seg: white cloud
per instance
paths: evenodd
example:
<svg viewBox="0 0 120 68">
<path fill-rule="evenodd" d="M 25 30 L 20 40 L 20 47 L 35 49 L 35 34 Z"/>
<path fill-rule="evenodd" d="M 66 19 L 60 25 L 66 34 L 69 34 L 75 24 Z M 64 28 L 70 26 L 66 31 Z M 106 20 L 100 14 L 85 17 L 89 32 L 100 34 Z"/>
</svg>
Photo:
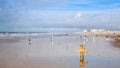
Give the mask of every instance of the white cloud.
<svg viewBox="0 0 120 68">
<path fill-rule="evenodd" d="M 81 12 L 77 12 L 74 18 L 75 20 L 79 20 L 81 16 Z"/>
<path fill-rule="evenodd" d="M 23 17 L 22 15 L 20 19 L 20 23 L 21 23 L 25 21 L 27 24 L 27 21 L 29 25 L 31 23 L 36 24 L 40 23 L 39 24 L 43 23 L 50 24 L 69 24 L 67 23 L 74 25 L 75 25 L 74 21 L 75 22 L 82 24 L 82 23 L 86 24 L 90 23 L 88 24 L 98 23 L 96 24 L 103 23 L 101 24 L 106 23 L 116 23 L 120 22 L 119 17 L 120 19 L 120 9 L 112 9 L 114 10 L 110 10 L 94 11 L 37 11 L 39 10 L 35 11 L 31 11 L 27 13 L 29 14 L 23 14 Z"/>
<path fill-rule="evenodd" d="M 112 10 L 93 11 L 30 11 L 28 14 L 28 16 L 22 17 L 21 17 L 20 21 L 22 21 L 17 24 L 24 22 L 26 22 L 27 25 L 27 23 L 33 25 L 37 24 L 35 25 L 41 25 L 42 27 L 42 24 L 49 26 L 49 25 L 54 27 L 53 23 L 54 24 L 58 26 L 61 25 L 65 26 L 64 25 L 78 26 L 84 24 L 82 25 L 87 24 L 94 24 L 92 25 L 97 24 L 102 24 L 109 25 L 107 24 L 112 24 L 116 23 L 114 24 L 119 24 L 120 20 L 119 21 L 120 15 L 119 17 L 120 13 L 120 9 L 114 9 Z"/>
<path fill-rule="evenodd" d="M 81 28 L 82 25 L 89 27 L 90 26 L 99 26 L 97 25 L 104 27 L 104 26 L 108 27 L 112 27 L 115 28 L 120 29 L 120 18 L 119 20 L 120 16 L 120 9 L 111 9 L 113 10 L 109 10 L 93 11 L 45 11 L 37 10 L 26 12 L 20 15 L 20 17 L 16 20 L 15 21 L 13 20 L 11 24 L 8 20 L 8 23 L 11 29 L 24 31 L 24 30 L 28 31 L 27 30 L 37 31 L 38 30 L 43 30 L 41 29 L 42 27 L 44 31 L 44 27 L 46 31 L 49 28 Z M 5 26 L 1 26 L 2 29 L 6 29 L 6 27 Z M 11 26 L 15 25 L 14 26 L 14 27 Z M 52 29 L 50 30 L 55 30 L 53 29 Z M 0 24 L 2 25 L 1 22 Z"/>
</svg>

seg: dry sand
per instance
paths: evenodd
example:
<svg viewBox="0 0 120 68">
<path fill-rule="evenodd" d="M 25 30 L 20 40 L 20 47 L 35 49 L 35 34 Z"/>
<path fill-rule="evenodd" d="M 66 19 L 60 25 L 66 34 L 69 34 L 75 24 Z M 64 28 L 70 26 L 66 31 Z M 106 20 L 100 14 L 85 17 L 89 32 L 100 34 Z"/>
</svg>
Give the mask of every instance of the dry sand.
<svg viewBox="0 0 120 68">
<path fill-rule="evenodd" d="M 39 37 L 40 38 L 30 38 L 30 40 L 25 38 L 21 39 L 0 39 L 0 68 L 81 68 L 80 63 L 81 64 L 82 63 L 86 63 L 82 68 L 120 68 L 120 64 L 119 66 L 120 60 L 120 49 L 116 47 L 112 46 L 115 45 L 115 46 L 117 45 L 113 43 L 115 43 L 119 44 L 117 40 L 117 43 L 115 40 L 111 45 L 111 39 L 110 39 L 103 37 L 87 36 L 87 37 L 76 35 L 72 36 L 57 36 L 50 38 L 52 37 L 48 36 L 43 38 Z M 84 58 L 82 61 L 82 62 L 80 61 L 79 50 L 79 44 L 84 44 L 87 51 L 88 49 L 88 53 L 86 53 Z"/>
<path fill-rule="evenodd" d="M 115 41 L 111 41 L 112 45 L 116 47 L 120 48 L 120 40 L 113 40 Z"/>
</svg>

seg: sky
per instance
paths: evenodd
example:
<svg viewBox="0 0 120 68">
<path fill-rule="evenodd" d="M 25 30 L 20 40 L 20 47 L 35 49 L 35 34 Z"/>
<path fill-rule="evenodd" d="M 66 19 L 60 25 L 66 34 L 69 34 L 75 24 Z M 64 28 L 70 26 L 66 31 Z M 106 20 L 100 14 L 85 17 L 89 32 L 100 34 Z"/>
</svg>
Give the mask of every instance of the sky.
<svg viewBox="0 0 120 68">
<path fill-rule="evenodd" d="M 60 30 L 60 31 L 64 30 L 71 31 L 78 31 L 79 29 L 100 28 L 107 29 L 111 29 L 120 30 L 120 0 L 0 0 L 0 32 L 31 32 L 48 31 L 56 31 Z"/>
</svg>

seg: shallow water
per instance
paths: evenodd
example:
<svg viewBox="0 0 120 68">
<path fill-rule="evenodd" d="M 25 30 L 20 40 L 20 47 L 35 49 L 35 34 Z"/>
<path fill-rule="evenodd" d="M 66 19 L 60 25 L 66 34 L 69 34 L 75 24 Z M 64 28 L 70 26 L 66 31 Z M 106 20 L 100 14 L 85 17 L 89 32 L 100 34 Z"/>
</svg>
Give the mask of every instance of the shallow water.
<svg viewBox="0 0 120 68">
<path fill-rule="evenodd" d="M 75 36 L 57 36 L 50 38 L 48 35 L 47 37 L 41 38 L 30 38 L 30 40 L 26 39 L 27 38 L 18 40 L 17 37 L 15 40 L 17 39 L 17 41 L 15 41 L 13 39 L 5 40 L 5 39 L 3 40 L 1 39 L 2 42 L 0 42 L 0 68 L 118 68 L 120 67 L 119 62 L 120 64 L 120 48 L 114 47 L 110 42 L 110 41 L 103 37 L 88 37 L 83 39 L 83 37 Z M 85 49 L 88 50 L 88 53 L 85 54 L 84 58 L 81 58 L 79 54 L 79 46 L 80 44 L 84 44 Z M 8 40 L 12 40 L 12 42 Z"/>
</svg>

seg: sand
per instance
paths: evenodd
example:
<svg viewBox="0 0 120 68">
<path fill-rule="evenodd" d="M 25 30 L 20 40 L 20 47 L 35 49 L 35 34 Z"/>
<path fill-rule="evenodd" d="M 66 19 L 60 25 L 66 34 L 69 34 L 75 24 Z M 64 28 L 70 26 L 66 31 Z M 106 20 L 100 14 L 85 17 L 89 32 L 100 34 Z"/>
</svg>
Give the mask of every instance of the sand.
<svg viewBox="0 0 120 68">
<path fill-rule="evenodd" d="M 120 48 L 120 40 L 113 40 L 115 41 L 111 41 L 112 45 L 116 47 Z"/>
<path fill-rule="evenodd" d="M 118 68 L 120 67 L 119 62 L 120 64 L 120 51 L 119 47 L 116 47 L 116 43 L 119 44 L 119 41 L 115 41 L 109 38 L 103 37 L 90 36 L 84 37 L 84 35 L 62 36 L 63 35 L 56 36 L 58 35 L 52 36 L 47 34 L 43 34 L 44 37 L 26 37 L 28 38 L 23 37 L 22 39 L 18 38 L 1 38 L 0 41 L 0 68 Z M 79 46 L 80 44 L 84 44 L 85 49 L 88 50 L 88 54 L 87 52 L 82 60 L 80 57 L 79 52 Z M 80 65 L 84 63 L 84 65 Z M 117 46 L 119 46 L 118 44 Z"/>
</svg>

